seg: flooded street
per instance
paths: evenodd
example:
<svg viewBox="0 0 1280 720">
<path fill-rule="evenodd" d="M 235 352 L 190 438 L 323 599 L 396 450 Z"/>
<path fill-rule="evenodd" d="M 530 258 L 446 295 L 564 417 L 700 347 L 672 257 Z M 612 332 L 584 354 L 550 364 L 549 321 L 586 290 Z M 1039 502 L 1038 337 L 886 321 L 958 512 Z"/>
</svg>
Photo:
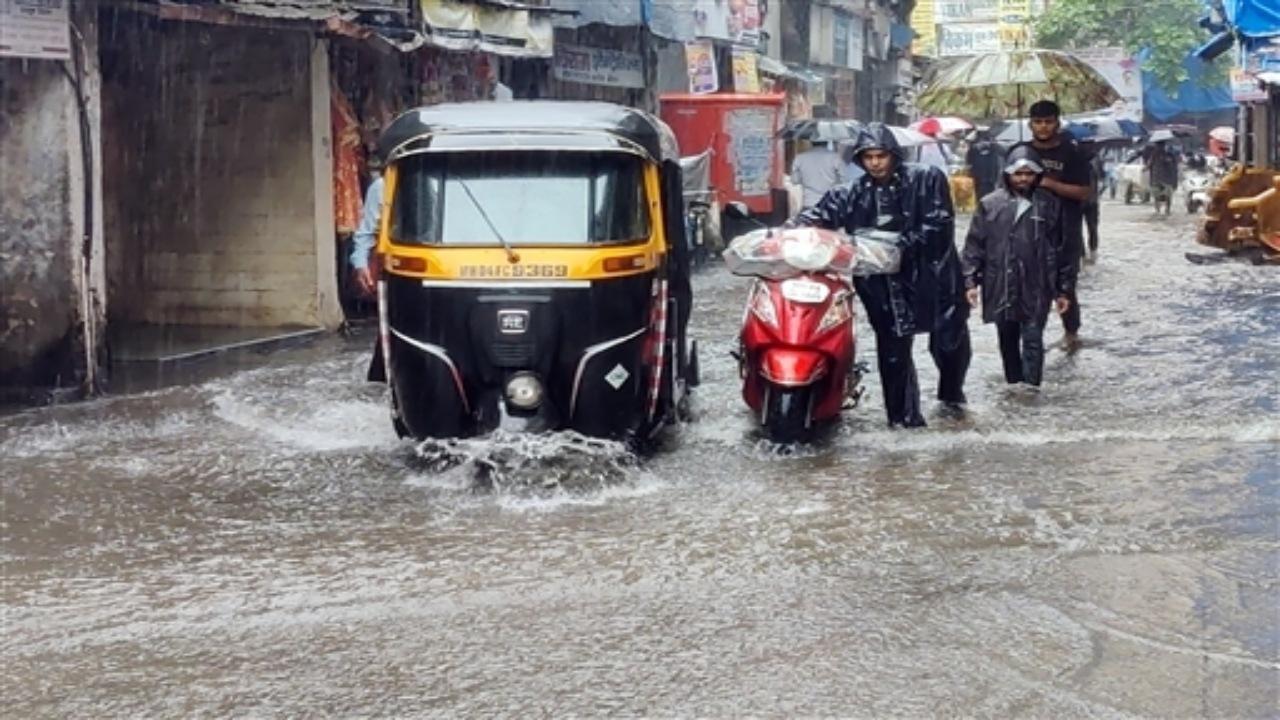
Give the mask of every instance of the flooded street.
<svg viewBox="0 0 1280 720">
<path fill-rule="evenodd" d="M 716 267 L 699 277 L 694 321 L 703 356 L 697 415 L 656 456 L 637 463 L 611 444 L 563 438 L 508 438 L 460 443 L 453 451 L 473 459 L 439 472 L 394 437 L 381 386 L 363 383 L 369 341 L 332 338 L 263 358 L 259 367 L 197 383 L 0 417 L 4 631 L 2 704 L 14 718 L 202 715 L 299 716 L 681 716 L 1276 717 L 1280 690 L 1280 269 L 1236 263 L 1191 265 L 1193 225 L 1187 217 L 1154 218 L 1148 206 L 1103 205 L 1102 255 L 1082 276 L 1083 348 L 1049 351 L 1041 394 L 1005 388 L 993 328 L 973 322 L 975 354 L 965 418 L 940 416 L 932 399 L 935 374 L 922 340 L 916 345 L 930 428 L 887 431 L 876 374 L 868 378 L 868 399 L 829 439 L 808 448 L 776 448 L 761 440 L 739 395 L 733 348 L 746 283 Z M 476 486 L 477 467 L 499 466 L 493 487 Z M 865 324 L 861 357 L 875 360 Z M 1045 341 L 1056 343 L 1062 328 L 1054 317 Z"/>
</svg>

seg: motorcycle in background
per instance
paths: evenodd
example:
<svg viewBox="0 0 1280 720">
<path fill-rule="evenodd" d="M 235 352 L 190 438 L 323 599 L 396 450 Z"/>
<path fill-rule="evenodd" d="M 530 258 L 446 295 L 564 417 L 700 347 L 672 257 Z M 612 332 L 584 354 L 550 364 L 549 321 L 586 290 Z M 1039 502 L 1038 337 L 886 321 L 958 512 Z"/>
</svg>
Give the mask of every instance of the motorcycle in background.
<svg viewBox="0 0 1280 720">
<path fill-rule="evenodd" d="M 851 274 L 895 273 L 900 263 L 899 235 L 876 230 L 858 231 L 853 239 L 844 233 L 815 228 L 773 229 L 761 228 L 735 238 L 723 254 L 728 268 L 733 274 L 755 278 L 749 290 L 737 355 L 744 399 L 759 419 L 768 439 L 783 444 L 807 440 L 819 426 L 837 419 L 843 409 L 855 407 L 863 392 L 861 381 L 866 365 L 856 362 L 855 308 Z M 732 205 L 730 212 L 743 212 Z"/>
<path fill-rule="evenodd" d="M 1211 192 L 1215 183 L 1215 178 L 1209 172 L 1202 170 L 1185 170 L 1181 185 L 1185 196 L 1186 209 L 1188 214 L 1196 214 L 1208 206 Z"/>
</svg>

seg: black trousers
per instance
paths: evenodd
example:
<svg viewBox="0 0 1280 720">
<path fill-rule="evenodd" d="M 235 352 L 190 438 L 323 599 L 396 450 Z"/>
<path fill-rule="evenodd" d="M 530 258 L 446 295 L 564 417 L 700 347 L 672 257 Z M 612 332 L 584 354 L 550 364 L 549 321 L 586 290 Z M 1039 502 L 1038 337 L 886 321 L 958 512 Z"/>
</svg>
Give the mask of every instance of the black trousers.
<svg viewBox="0 0 1280 720">
<path fill-rule="evenodd" d="M 890 332 L 877 332 L 877 370 L 880 376 L 889 427 L 924 427 L 926 423 L 920 411 L 920 394 L 917 375 L 912 356 L 914 336 L 899 337 Z"/>
<path fill-rule="evenodd" d="M 1083 216 L 1087 232 L 1088 244 L 1088 248 L 1091 253 L 1096 253 L 1099 245 L 1099 237 L 1098 233 L 1100 213 L 1099 203 L 1095 200 L 1084 203 L 1083 208 Z"/>
<path fill-rule="evenodd" d="M 1074 288 L 1066 296 L 1070 302 L 1068 310 L 1061 315 L 1064 331 L 1071 334 L 1078 333 L 1082 325 L 1080 304 L 1077 297 L 1077 292 Z M 1072 255 L 1072 260 L 1078 268 L 1083 255 L 1084 247 L 1084 240 L 1077 226 L 1076 232 L 1072 233 L 1070 228 L 1064 228 L 1065 251 Z"/>
<path fill-rule="evenodd" d="M 1023 382 L 1035 386 L 1041 385 L 1044 360 L 1044 344 L 1043 340 L 1044 320 L 1032 321 L 1000 321 L 996 323 L 1003 368 L 1006 381 L 1011 384 Z"/>
<path fill-rule="evenodd" d="M 927 425 L 920 410 L 920 389 L 913 357 L 914 336 L 899 337 L 889 332 L 876 332 L 878 370 L 880 376 L 888 423 L 892 427 L 921 427 Z M 971 342 L 966 313 L 929 334 L 929 350 L 939 371 L 938 400 L 950 403 L 965 403 L 963 388 L 971 356 Z"/>
<path fill-rule="evenodd" d="M 952 311 L 952 315 L 944 320 L 943 324 L 929 334 L 929 350 L 939 374 L 939 382 L 937 392 L 937 399 L 946 403 L 965 403 L 966 399 L 963 389 L 972 353 L 970 334 L 967 321 L 969 313 L 967 307 L 956 306 Z"/>
</svg>

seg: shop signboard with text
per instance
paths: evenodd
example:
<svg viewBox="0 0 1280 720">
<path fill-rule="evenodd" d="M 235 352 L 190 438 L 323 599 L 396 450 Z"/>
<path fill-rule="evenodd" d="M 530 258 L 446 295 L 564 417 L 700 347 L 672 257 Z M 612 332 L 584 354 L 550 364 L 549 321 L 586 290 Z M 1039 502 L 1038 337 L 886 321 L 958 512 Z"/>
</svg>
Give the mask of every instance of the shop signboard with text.
<svg viewBox="0 0 1280 720">
<path fill-rule="evenodd" d="M 609 49 L 563 44 L 556 44 L 552 63 L 553 75 L 558 80 L 594 85 L 629 88 L 645 88 L 643 57 L 639 54 Z"/>
<path fill-rule="evenodd" d="M 0 57 L 19 57 L 54 60 L 67 60 L 71 58 L 68 8 L 69 0 L 0 0 Z"/>
</svg>

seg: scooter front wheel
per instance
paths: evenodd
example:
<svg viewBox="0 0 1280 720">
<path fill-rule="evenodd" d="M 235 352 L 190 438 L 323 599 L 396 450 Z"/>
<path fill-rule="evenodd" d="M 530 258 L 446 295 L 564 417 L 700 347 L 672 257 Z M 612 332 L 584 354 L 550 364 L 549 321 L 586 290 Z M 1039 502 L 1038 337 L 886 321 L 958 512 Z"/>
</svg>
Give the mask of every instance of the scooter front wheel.
<svg viewBox="0 0 1280 720">
<path fill-rule="evenodd" d="M 762 424 L 769 439 L 778 443 L 791 443 L 806 440 L 812 428 L 812 408 L 813 386 L 785 387 L 770 385 Z"/>
</svg>

